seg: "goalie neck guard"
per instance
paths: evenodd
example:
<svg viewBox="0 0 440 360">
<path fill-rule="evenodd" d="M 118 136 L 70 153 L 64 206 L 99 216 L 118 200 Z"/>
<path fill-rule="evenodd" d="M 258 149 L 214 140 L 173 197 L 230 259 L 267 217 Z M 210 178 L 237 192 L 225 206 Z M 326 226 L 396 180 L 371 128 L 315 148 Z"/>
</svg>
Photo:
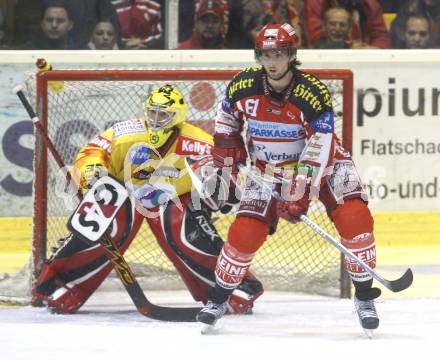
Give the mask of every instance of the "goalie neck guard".
<svg viewBox="0 0 440 360">
<path fill-rule="evenodd" d="M 148 137 L 148 143 L 155 148 L 159 148 L 164 145 L 173 132 L 173 128 L 182 124 L 186 119 L 188 109 L 185 103 L 182 95 L 178 89 L 170 85 L 165 85 L 152 91 L 146 100 L 145 105 L 145 119 L 147 127 Z"/>
</svg>

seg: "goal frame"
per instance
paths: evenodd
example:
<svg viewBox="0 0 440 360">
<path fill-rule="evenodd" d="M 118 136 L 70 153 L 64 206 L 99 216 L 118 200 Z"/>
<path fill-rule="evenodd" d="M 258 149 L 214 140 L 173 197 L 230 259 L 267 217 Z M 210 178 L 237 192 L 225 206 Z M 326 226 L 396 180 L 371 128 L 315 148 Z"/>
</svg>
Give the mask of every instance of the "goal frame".
<svg viewBox="0 0 440 360">
<path fill-rule="evenodd" d="M 118 69 L 112 70 L 84 69 L 82 70 L 55 70 L 39 73 L 36 77 L 36 111 L 45 129 L 48 125 L 48 82 L 53 81 L 166 81 L 178 81 L 182 80 L 191 81 L 209 81 L 230 80 L 241 69 L 221 69 L 209 70 L 199 69 L 177 70 L 138 70 Z M 35 138 L 34 163 L 34 189 L 32 249 L 32 273 L 33 279 L 37 278 L 46 259 L 47 249 L 47 186 L 48 164 L 48 151 L 40 134 L 36 133 Z M 345 149 L 352 152 L 353 112 L 353 74 L 351 70 L 345 69 L 304 69 L 303 71 L 312 74 L 322 80 L 341 80 L 343 84 L 343 116 L 342 143 Z M 340 262 L 340 298 L 351 298 L 351 281 L 345 268 L 343 255 L 341 253 Z"/>
</svg>

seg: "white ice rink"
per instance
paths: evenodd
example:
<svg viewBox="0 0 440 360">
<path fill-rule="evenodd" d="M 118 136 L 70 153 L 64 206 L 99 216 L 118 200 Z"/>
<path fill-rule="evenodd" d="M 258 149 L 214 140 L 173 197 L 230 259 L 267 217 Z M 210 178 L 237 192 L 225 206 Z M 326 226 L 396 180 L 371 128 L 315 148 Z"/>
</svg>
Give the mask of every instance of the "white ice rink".
<svg viewBox="0 0 440 360">
<path fill-rule="evenodd" d="M 151 320 L 137 313 L 127 295 L 123 293 L 102 292 L 93 296 L 77 315 L 53 315 L 43 308 L 21 307 L 0 307 L 0 359 L 56 360 L 137 359 L 201 359 L 205 360 L 280 359 L 351 359 L 355 360 L 404 359 L 438 359 L 438 350 L 440 346 L 440 299 L 384 298 L 378 301 L 376 305 L 382 323 L 370 341 L 361 329 L 353 309 L 352 300 L 283 293 L 266 292 L 257 304 L 253 315 L 245 316 L 227 316 L 220 320 L 215 333 L 201 336 L 199 324 L 193 323 L 167 323 Z M 189 296 L 183 291 L 148 294 L 151 301 L 160 304 L 190 304 Z"/>
</svg>

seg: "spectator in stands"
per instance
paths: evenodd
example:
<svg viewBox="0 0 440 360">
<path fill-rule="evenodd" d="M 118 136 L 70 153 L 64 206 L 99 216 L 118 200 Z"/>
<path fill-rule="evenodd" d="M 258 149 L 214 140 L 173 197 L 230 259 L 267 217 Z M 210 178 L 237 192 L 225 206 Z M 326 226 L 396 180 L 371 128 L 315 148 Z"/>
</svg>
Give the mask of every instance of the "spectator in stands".
<svg viewBox="0 0 440 360">
<path fill-rule="evenodd" d="M 98 18 L 109 18 L 117 29 L 119 29 L 118 17 L 114 8 L 110 0 L 67 0 L 66 3 L 68 4 L 72 21 L 75 25 L 69 33 L 69 43 L 74 44 L 73 48 L 86 48 L 95 23 Z M 16 31 L 15 38 L 15 42 L 17 46 L 25 43 L 29 43 L 29 35 L 39 33 L 40 27 L 40 22 L 43 11 L 52 0 L 15 0 L 17 3 L 16 7 L 15 22 Z"/>
<path fill-rule="evenodd" d="M 7 49 L 12 45 L 14 37 L 14 20 L 16 0 L 0 0 L 0 48 Z"/>
<path fill-rule="evenodd" d="M 226 0 L 197 0 L 196 6 L 193 32 L 191 38 L 188 39 L 180 44 L 177 49 L 223 49 L 227 47 L 225 41 L 229 19 L 229 8 Z"/>
<path fill-rule="evenodd" d="M 74 42 L 78 44 L 79 47 L 83 48 L 87 48 L 87 45 L 90 39 L 90 35 L 94 28 L 97 19 L 102 18 L 108 18 L 119 32 L 119 24 L 118 17 L 111 1 L 112 0 L 68 0 L 71 10 L 72 18 L 75 24 L 75 26 L 71 32 L 71 36 Z"/>
<path fill-rule="evenodd" d="M 404 36 L 404 49 L 425 49 L 430 47 L 430 24 L 428 18 L 422 15 L 412 15 L 407 18 Z"/>
<path fill-rule="evenodd" d="M 161 6 L 159 2 L 146 0 L 112 0 L 113 6 L 115 7 L 119 21 L 123 48 L 128 49 L 160 49 L 164 47 L 163 36 L 161 22 Z"/>
<path fill-rule="evenodd" d="M 232 48 L 254 48 L 256 37 L 263 26 L 269 23 L 288 23 L 294 27 L 301 45 L 302 25 L 300 21 L 300 16 L 303 0 L 243 0 L 235 3 L 231 7 L 231 32 L 228 37 Z M 232 19 L 238 13 L 237 19 L 232 22 Z M 237 28 L 237 23 L 240 24 L 241 28 Z"/>
<path fill-rule="evenodd" d="M 351 28 L 351 15 L 345 8 L 337 6 L 338 7 L 332 7 L 326 10 L 323 17 L 324 35 L 315 43 L 315 48 L 324 49 L 344 49 L 351 48 L 350 38 Z"/>
<path fill-rule="evenodd" d="M 412 15 L 423 15 L 430 21 L 430 27 L 431 47 L 438 48 L 440 47 L 440 0 L 407 0 L 402 6 L 395 20 L 392 22 L 390 32 L 394 48 L 405 48 L 405 28 L 408 17 Z"/>
<path fill-rule="evenodd" d="M 43 11 L 43 15 L 40 24 L 40 29 L 35 34 L 31 35 L 31 41 L 24 45 L 24 49 L 46 49 L 50 50 L 71 49 L 77 49 L 81 47 L 74 43 L 69 35 L 74 26 L 71 14 L 70 9 L 66 2 L 62 0 L 51 0 L 46 6 Z"/>
<path fill-rule="evenodd" d="M 15 48 L 22 48 L 28 46 L 31 40 L 31 37 L 40 32 L 41 32 L 41 27 L 40 23 L 43 15 L 44 7 L 42 1 L 28 0 L 15 0 L 15 12 L 13 21 L 14 25 L 14 34 L 13 43 Z"/>
<path fill-rule="evenodd" d="M 179 9 L 178 7 L 179 15 L 179 20 L 178 26 L 179 24 L 178 35 L 178 44 L 190 38 L 192 34 L 194 24 L 195 6 L 195 0 L 179 0 Z M 237 1 L 234 2 L 237 3 Z"/>
<path fill-rule="evenodd" d="M 345 8 L 351 13 L 352 21 L 352 27 L 351 36 L 352 48 L 391 48 L 391 40 L 384 23 L 383 14 L 381 7 L 377 0 L 309 0 L 305 2 L 305 27 L 309 47 L 314 47 L 317 41 L 324 36 L 324 30 L 322 16 L 323 12 L 330 7 L 339 5 Z"/>
<path fill-rule="evenodd" d="M 105 19 L 98 19 L 95 25 L 89 42 L 88 47 L 93 50 L 118 50 L 118 33 L 112 21 L 104 18 Z"/>
</svg>

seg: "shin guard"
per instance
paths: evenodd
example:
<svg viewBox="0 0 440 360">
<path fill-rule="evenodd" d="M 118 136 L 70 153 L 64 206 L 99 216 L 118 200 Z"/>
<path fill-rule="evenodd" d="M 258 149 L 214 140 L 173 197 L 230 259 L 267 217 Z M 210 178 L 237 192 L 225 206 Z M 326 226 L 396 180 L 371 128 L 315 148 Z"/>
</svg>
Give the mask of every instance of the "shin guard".
<svg viewBox="0 0 440 360">
<path fill-rule="evenodd" d="M 376 252 L 375 241 L 373 231 L 373 219 L 367 205 L 359 198 L 347 200 L 336 208 L 332 213 L 332 217 L 335 225 L 341 237 L 341 241 L 344 246 L 350 250 L 360 259 L 373 269 L 376 267 Z M 374 298 L 380 295 L 380 290 L 372 287 L 372 276 L 363 269 L 347 256 L 345 256 L 345 262 L 346 268 L 354 284 L 357 298 Z"/>
<path fill-rule="evenodd" d="M 332 214 L 334 223 L 341 237 L 342 244 L 353 252 L 357 256 L 373 269 L 376 265 L 376 253 L 375 242 L 373 232 L 373 219 L 366 204 L 361 199 L 352 199 L 346 201 L 335 209 Z M 359 282 L 371 280 L 372 277 L 349 258 L 345 257 L 346 267 L 353 281 Z"/>
<path fill-rule="evenodd" d="M 226 242 L 218 258 L 215 270 L 216 285 L 216 289 L 221 290 L 217 292 L 219 296 L 221 291 L 225 299 L 223 301 L 238 287 L 244 278 L 251 264 L 254 254 L 242 253 L 236 249 L 228 242 Z M 215 302 L 220 302 L 217 298 Z"/>
</svg>

